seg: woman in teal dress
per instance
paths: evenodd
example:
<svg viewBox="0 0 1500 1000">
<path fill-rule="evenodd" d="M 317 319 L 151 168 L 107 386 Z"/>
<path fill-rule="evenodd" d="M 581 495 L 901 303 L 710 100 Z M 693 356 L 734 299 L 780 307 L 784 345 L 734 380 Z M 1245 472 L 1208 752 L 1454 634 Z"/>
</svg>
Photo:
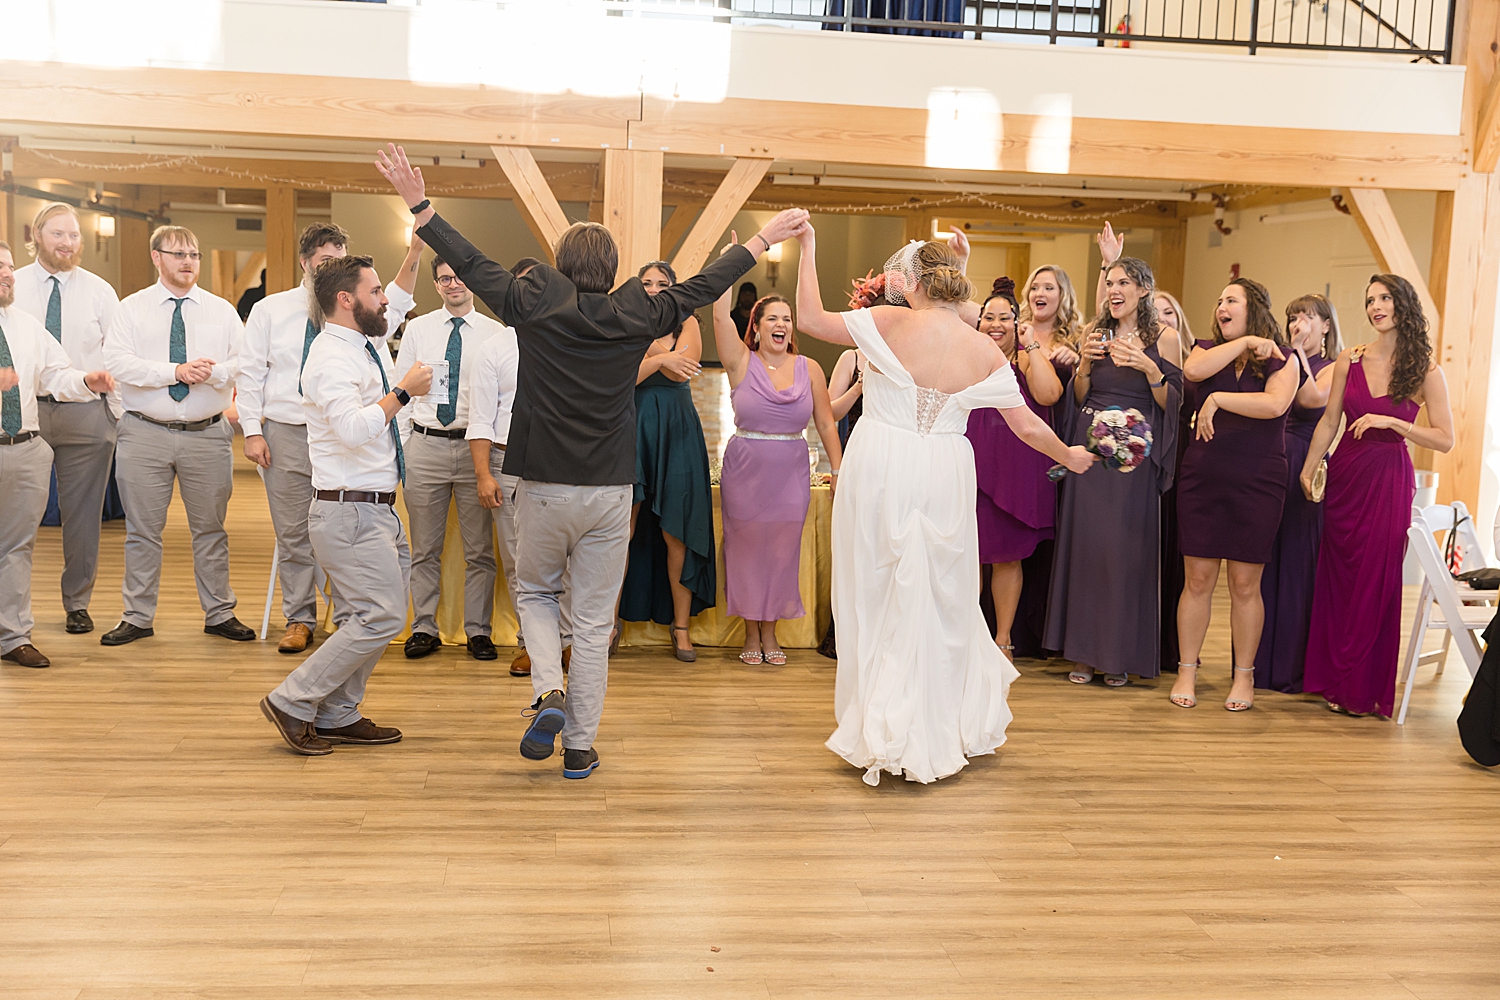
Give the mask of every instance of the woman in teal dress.
<svg viewBox="0 0 1500 1000">
<path fill-rule="evenodd" d="M 629 562 L 621 597 L 620 616 L 625 621 L 651 621 L 671 625 L 674 655 L 689 663 L 697 658 L 688 635 L 689 618 L 716 604 L 716 571 L 709 461 L 702 427 L 688 382 L 699 371 L 702 346 L 698 321 L 690 316 L 676 333 L 653 342 L 639 368 L 635 399 L 637 415 L 636 467 Z M 668 263 L 656 260 L 638 272 L 649 295 L 675 284 L 676 276 Z"/>
</svg>

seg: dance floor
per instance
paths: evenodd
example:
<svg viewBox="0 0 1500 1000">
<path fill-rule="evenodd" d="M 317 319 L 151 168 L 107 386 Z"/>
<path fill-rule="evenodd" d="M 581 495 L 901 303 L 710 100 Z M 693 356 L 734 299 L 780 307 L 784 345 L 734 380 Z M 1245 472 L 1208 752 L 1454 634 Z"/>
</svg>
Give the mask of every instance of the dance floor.
<svg viewBox="0 0 1500 1000">
<path fill-rule="evenodd" d="M 821 745 L 831 730 L 832 661 L 798 650 L 784 668 L 744 668 L 729 650 L 703 650 L 693 666 L 649 648 L 618 656 L 598 745 L 603 765 L 588 781 L 563 781 L 559 761 L 524 762 L 515 751 L 531 686 L 452 648 L 409 662 L 394 645 L 373 676 L 366 711 L 406 732 L 403 743 L 311 759 L 290 755 L 256 707 L 292 664 L 269 644 L 234 644 L 201 634 L 185 521 L 175 505 L 166 541 L 169 568 L 155 637 L 115 651 L 64 633 L 57 598 L 59 532 L 42 529 L 35 582 L 38 645 L 54 659 L 51 671 L 0 668 L 0 995 L 14 1000 L 132 998 L 831 998 L 1471 998 L 1500 995 L 1500 777 L 1469 763 L 1452 725 L 1468 680 L 1456 654 L 1440 680 L 1424 670 L 1408 725 L 1338 717 L 1303 697 L 1260 693 L 1254 711 L 1234 716 L 1220 708 L 1229 676 L 1222 596 L 1197 710 L 1174 709 L 1162 684 L 1076 688 L 1062 663 L 1023 662 L 1009 744 L 932 787 L 888 779 L 874 789 Z M 262 490 L 242 461 L 230 513 L 234 577 L 244 621 L 258 625 L 272 543 Z M 102 630 L 118 621 L 123 526 L 109 524 L 94 616 Z"/>
</svg>

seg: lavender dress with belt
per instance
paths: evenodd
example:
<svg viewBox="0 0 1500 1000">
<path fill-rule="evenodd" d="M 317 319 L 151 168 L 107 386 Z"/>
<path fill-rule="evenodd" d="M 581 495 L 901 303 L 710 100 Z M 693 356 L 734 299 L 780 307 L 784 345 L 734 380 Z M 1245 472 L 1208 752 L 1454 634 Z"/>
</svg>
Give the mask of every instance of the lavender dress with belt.
<svg viewBox="0 0 1500 1000">
<path fill-rule="evenodd" d="M 796 356 L 793 384 L 778 392 L 759 356 L 751 356 L 745 376 L 731 394 L 737 432 L 726 447 L 721 476 L 721 500 L 727 613 L 755 622 L 802 618 L 806 612 L 800 596 L 798 575 L 802 533 L 810 502 L 810 468 L 808 447 L 803 434 L 813 412 L 812 390 L 805 357 Z"/>
</svg>

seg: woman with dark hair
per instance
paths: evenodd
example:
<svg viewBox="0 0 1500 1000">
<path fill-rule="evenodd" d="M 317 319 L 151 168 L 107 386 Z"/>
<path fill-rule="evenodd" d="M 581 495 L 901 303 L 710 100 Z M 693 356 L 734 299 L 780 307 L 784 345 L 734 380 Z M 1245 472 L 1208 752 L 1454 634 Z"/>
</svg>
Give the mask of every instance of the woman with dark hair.
<svg viewBox="0 0 1500 1000">
<path fill-rule="evenodd" d="M 687 663 L 697 659 L 689 635 L 689 618 L 716 604 L 716 572 L 709 465 L 702 426 L 688 383 L 700 369 L 702 343 L 698 320 L 690 316 L 675 332 L 652 342 L 639 366 L 636 391 L 636 463 L 629 560 L 618 613 L 623 620 L 670 624 L 675 657 Z M 638 276 L 650 296 L 676 284 L 676 275 L 668 262 L 656 261 L 642 267 Z"/>
<path fill-rule="evenodd" d="M 1195 707 L 1196 676 L 1222 560 L 1227 562 L 1231 603 L 1232 686 L 1224 707 L 1231 712 L 1253 708 L 1253 663 L 1263 623 L 1259 578 L 1271 556 L 1288 485 L 1284 418 L 1297 387 L 1299 364 L 1286 356 L 1283 333 L 1271 311 L 1270 293 L 1257 281 L 1236 277 L 1224 288 L 1216 307 L 1211 339 L 1198 341 L 1183 370 L 1196 415 L 1194 435 L 1182 460 L 1177 497 L 1179 544 L 1184 560 L 1184 588 L 1178 604 L 1179 675 L 1169 698 L 1181 708 Z"/>
<path fill-rule="evenodd" d="M 980 563 L 990 568 L 990 587 L 996 619 L 995 641 L 1010 659 L 1015 656 L 1011 633 L 1024 586 L 1022 561 L 1031 556 L 1042 542 L 1053 540 L 1057 487 L 1046 474 L 1053 461 L 1020 440 L 997 409 L 985 407 L 970 412 L 966 434 L 974 449 L 977 484 L 977 515 Z M 1012 278 L 996 278 L 990 295 L 983 304 L 977 329 L 995 341 L 1015 370 L 1019 390 L 1028 408 L 1045 421 L 1050 417 L 1051 406 L 1061 398 L 1064 387 L 1054 364 L 1044 357 L 1029 328 L 1017 329 L 1018 304 Z"/>
<path fill-rule="evenodd" d="M 1125 686 L 1131 673 L 1148 678 L 1160 674 L 1159 535 L 1161 493 L 1173 483 L 1182 372 L 1173 362 L 1178 350 L 1175 331 L 1159 324 L 1154 304 L 1154 276 L 1145 261 L 1123 256 L 1106 271 L 1106 308 L 1092 324 L 1077 371 L 1064 395 L 1068 440 L 1083 445 L 1095 414 L 1112 406 L 1140 411 L 1154 432 L 1150 456 L 1141 467 L 1125 474 L 1100 465 L 1067 480 L 1062 492 L 1044 645 L 1079 665 L 1067 675 L 1073 683 L 1089 684 L 1098 670 L 1109 687 Z"/>
<path fill-rule="evenodd" d="M 1367 287 L 1365 311 L 1378 339 L 1345 351 L 1337 360 L 1327 407 L 1314 432 L 1300 475 L 1304 495 L 1315 500 L 1314 475 L 1319 461 L 1328 454 L 1324 523 L 1316 573 L 1303 691 L 1323 695 L 1332 711 L 1356 715 L 1392 715 L 1399 646 L 1403 559 L 1414 491 L 1414 470 L 1406 442 L 1446 454 L 1455 443 L 1444 372 L 1433 362 L 1427 322 L 1414 288 L 1404 277 L 1377 273 Z M 1337 449 L 1328 455 L 1342 417 L 1349 422 Z M 1416 416 L 1425 405 L 1429 426 L 1415 425 Z"/>
<path fill-rule="evenodd" d="M 802 532 L 811 500 L 809 451 L 804 435 L 810 418 L 814 419 L 836 481 L 842 455 L 824 373 L 816 361 L 797 353 L 791 305 L 777 294 L 761 298 L 752 307 L 743 341 L 731 319 L 728 292 L 713 305 L 714 332 L 720 360 L 729 378 L 736 429 L 725 450 L 721 474 L 721 501 L 727 611 L 744 619 L 745 637 L 740 659 L 747 664 L 786 664 L 786 656 L 776 640 L 776 621 L 801 618 L 806 613 L 799 593 L 799 572 Z"/>
<path fill-rule="evenodd" d="M 1336 312 L 1330 300 L 1316 292 L 1298 297 L 1286 306 L 1286 334 L 1301 366 L 1301 382 L 1286 418 L 1286 447 L 1288 467 L 1288 487 L 1278 533 L 1260 582 L 1264 622 L 1255 663 L 1254 687 L 1294 693 L 1301 692 L 1316 565 L 1323 520 L 1322 506 L 1303 496 L 1299 479 L 1315 427 L 1322 417 L 1332 385 L 1335 360 L 1342 348 Z"/>
</svg>

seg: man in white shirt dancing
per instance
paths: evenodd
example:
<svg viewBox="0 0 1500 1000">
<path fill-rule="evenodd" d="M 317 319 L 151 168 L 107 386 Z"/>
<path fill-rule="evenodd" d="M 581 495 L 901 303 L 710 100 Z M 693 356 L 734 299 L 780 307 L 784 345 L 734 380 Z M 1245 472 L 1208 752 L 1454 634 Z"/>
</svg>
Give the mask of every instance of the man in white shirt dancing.
<svg viewBox="0 0 1500 1000">
<path fill-rule="evenodd" d="M 39 433 L 38 396 L 82 402 L 114 390 L 113 381 L 105 371 L 82 372 L 72 367 L 66 350 L 37 319 L 14 305 L 15 274 L 10 246 L 0 241 L 0 582 L 0 659 L 33 668 L 48 668 L 51 661 L 31 644 L 33 621 L 31 602 L 32 557 L 38 525 L 48 503 L 52 450 Z"/>
<path fill-rule="evenodd" d="M 237 409 L 245 437 L 244 455 L 264 470 L 264 483 L 278 547 L 277 567 L 287 625 L 277 651 L 288 654 L 302 653 L 310 644 L 317 619 L 317 569 L 308 535 L 308 514 L 312 493 L 301 379 L 311 345 L 324 324 L 312 292 L 312 275 L 322 262 L 347 255 L 348 233 L 330 221 L 308 225 L 299 238 L 299 256 L 305 278 L 299 286 L 267 296 L 254 306 L 247 321 L 237 383 Z M 392 334 L 415 304 L 412 295 L 422 244 L 414 240 L 397 277 L 387 288 L 386 332 Z M 385 354 L 384 336 L 376 345 Z"/>
<path fill-rule="evenodd" d="M 387 299 L 369 257 L 347 256 L 324 262 L 314 274 L 314 290 L 327 324 L 312 345 L 303 377 L 303 396 L 315 496 L 309 514 L 309 536 L 316 558 L 330 576 L 335 604 L 349 611 L 340 628 L 261 702 L 261 710 L 294 752 L 311 756 L 331 753 L 335 744 L 381 745 L 401 740 L 399 729 L 377 726 L 358 711 L 370 675 L 389 643 L 405 627 L 411 560 L 406 533 L 394 509 L 396 487 L 404 477 L 404 455 L 395 417 L 414 397 L 428 392 L 432 369 L 418 362 L 393 389 L 374 342 L 385 336 Z"/>
<path fill-rule="evenodd" d="M 100 639 L 102 645 L 117 646 L 153 635 L 163 553 L 162 538 L 176 480 L 192 535 L 195 580 L 208 634 L 242 642 L 256 638 L 233 614 L 237 601 L 229 581 L 229 547 L 224 522 L 232 489 L 232 428 L 222 413 L 231 404 L 243 327 L 233 304 L 197 286 L 202 257 L 196 236 L 184 227 L 160 226 L 151 235 L 151 254 L 160 281 L 126 298 L 107 335 L 103 352 L 106 368 L 119 384 L 125 412 L 117 434 L 118 478 L 127 515 L 122 622 Z"/>
<path fill-rule="evenodd" d="M 118 394 L 111 392 L 106 398 L 94 393 L 80 400 L 65 400 L 55 394 L 43 394 L 37 401 L 39 431 L 54 455 L 62 530 L 64 566 L 60 585 L 68 632 L 79 635 L 95 628 L 88 610 L 97 573 L 102 514 L 116 442 L 116 427 L 120 412 Z M 84 371 L 103 370 L 103 341 L 118 309 L 118 298 L 110 283 L 81 267 L 82 237 L 77 211 L 66 203 L 52 202 L 39 209 L 32 226 L 32 250 L 36 261 L 15 271 L 15 305 L 41 322 L 51 337 L 63 346 L 73 367 Z"/>
</svg>

